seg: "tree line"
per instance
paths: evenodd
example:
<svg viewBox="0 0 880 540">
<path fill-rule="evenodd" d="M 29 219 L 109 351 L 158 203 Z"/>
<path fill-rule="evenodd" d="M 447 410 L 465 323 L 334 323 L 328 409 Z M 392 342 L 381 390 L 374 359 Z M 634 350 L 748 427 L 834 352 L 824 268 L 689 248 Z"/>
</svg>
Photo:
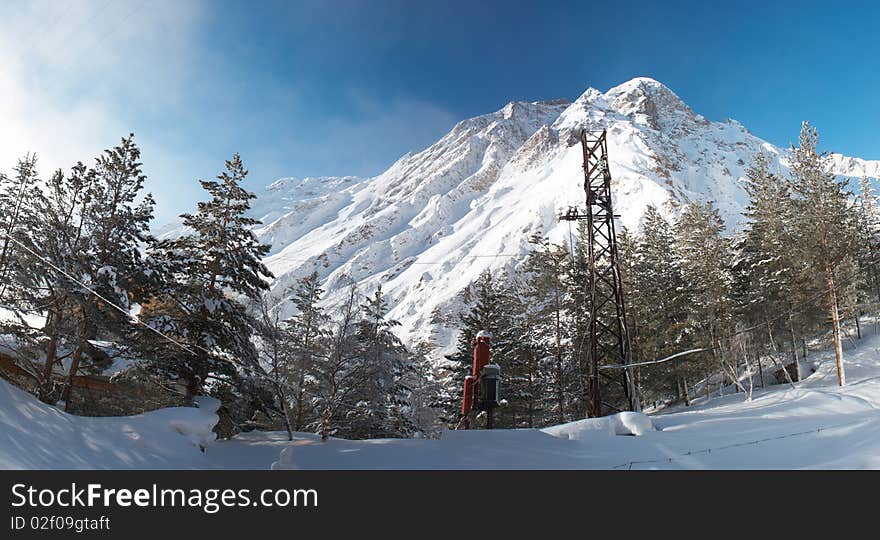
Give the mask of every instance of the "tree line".
<svg viewBox="0 0 880 540">
<path fill-rule="evenodd" d="M 861 179 L 858 194 L 829 170 L 825 154 L 818 152 L 818 131 L 805 122 L 797 146 L 792 146 L 788 175 L 771 170 L 769 157 L 760 152 L 747 170 L 744 186 L 749 197 L 742 229 L 730 235 L 713 202 L 696 201 L 685 204 L 676 222 L 669 222 L 657 207 L 647 207 L 639 232 L 621 230 L 618 236 L 619 258 L 634 362 L 647 362 L 697 348 L 700 352 L 633 369 L 639 396 L 644 406 L 677 398 L 689 404 L 697 388 L 708 395 L 713 387 L 722 393 L 725 386 L 748 392 L 779 371 L 794 381 L 800 377 L 797 367 L 806 354 L 809 339 L 826 337 L 836 352 L 840 385 L 845 383 L 841 321 L 851 320 L 860 335 L 859 318 L 880 303 L 880 200 L 866 177 Z M 534 248 L 518 269 L 495 275 L 484 273 L 460 296 L 466 307 L 456 323 L 461 332 L 457 350 L 444 361 L 450 380 L 461 381 L 468 370 L 471 341 L 481 328 L 493 332 L 493 355 L 504 371 L 504 395 L 510 404 L 496 413 L 496 424 L 509 427 L 543 426 L 587 417 L 588 336 L 586 229 L 581 225 L 573 243 L 551 244 L 539 234 L 531 240 Z M 622 373 L 600 369 L 606 412 L 627 408 Z M 450 383 L 446 397 L 447 417 L 455 416 L 456 387 Z"/>
</svg>

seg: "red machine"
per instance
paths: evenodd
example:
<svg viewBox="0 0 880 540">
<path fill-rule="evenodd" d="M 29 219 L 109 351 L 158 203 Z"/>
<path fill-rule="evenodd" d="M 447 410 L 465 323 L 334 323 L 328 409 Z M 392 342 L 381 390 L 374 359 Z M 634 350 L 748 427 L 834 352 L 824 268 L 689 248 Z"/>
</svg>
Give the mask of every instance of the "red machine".
<svg viewBox="0 0 880 540">
<path fill-rule="evenodd" d="M 491 333 L 481 330 L 477 335 L 474 342 L 472 373 L 465 378 L 463 391 L 462 410 L 463 424 L 465 429 L 469 429 L 474 411 L 487 411 L 487 429 L 493 429 L 493 409 L 499 405 L 500 375 L 500 367 L 495 364 L 490 364 L 490 352 Z"/>
<path fill-rule="evenodd" d="M 491 334 L 485 331 L 481 331 L 476 335 L 473 356 L 473 368 L 472 375 L 475 379 L 479 378 L 483 368 L 489 363 Z"/>
<path fill-rule="evenodd" d="M 463 397 L 461 413 L 463 417 L 467 417 L 472 409 L 474 401 L 474 393 L 477 387 L 476 388 L 477 379 L 470 375 L 465 377 L 463 393 Z"/>
</svg>

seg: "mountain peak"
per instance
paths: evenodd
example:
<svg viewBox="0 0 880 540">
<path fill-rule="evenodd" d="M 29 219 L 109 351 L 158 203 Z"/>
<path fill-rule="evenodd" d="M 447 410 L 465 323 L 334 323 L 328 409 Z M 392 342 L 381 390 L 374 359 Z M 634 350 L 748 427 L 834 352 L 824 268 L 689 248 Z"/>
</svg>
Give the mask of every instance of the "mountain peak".
<svg viewBox="0 0 880 540">
<path fill-rule="evenodd" d="M 671 90 L 662 83 L 650 77 L 635 77 L 610 89 L 606 94 L 612 94 L 633 91 L 637 89 L 648 90 L 655 90 L 671 92 Z"/>
<path fill-rule="evenodd" d="M 666 86 L 658 81 L 648 77 L 636 77 L 607 91 L 604 96 L 616 111 L 624 115 L 645 123 L 655 130 L 662 130 L 668 127 L 673 127 L 680 124 L 679 119 L 698 121 L 704 120 L 693 112 L 691 108 L 684 103 L 681 98 Z"/>
</svg>

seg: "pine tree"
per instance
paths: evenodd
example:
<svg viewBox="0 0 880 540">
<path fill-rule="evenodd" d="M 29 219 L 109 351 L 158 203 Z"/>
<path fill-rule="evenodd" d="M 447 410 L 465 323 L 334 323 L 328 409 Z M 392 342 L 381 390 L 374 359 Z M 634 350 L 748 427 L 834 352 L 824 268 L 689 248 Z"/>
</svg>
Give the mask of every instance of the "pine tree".
<svg viewBox="0 0 880 540">
<path fill-rule="evenodd" d="M 856 200 L 855 206 L 858 235 L 857 239 L 856 254 L 859 266 L 865 274 L 862 289 L 862 300 L 866 302 L 880 302 L 880 261 L 877 256 L 880 252 L 880 198 L 867 177 L 863 176 L 860 180 L 860 193 Z"/>
<path fill-rule="evenodd" d="M 735 242 L 736 261 L 734 265 L 734 292 L 738 315 L 748 328 L 764 327 L 767 331 L 758 333 L 758 343 L 765 343 L 774 362 L 777 349 L 787 343 L 795 369 L 795 379 L 799 379 L 797 368 L 797 336 L 807 334 L 815 325 L 815 296 L 804 283 L 805 260 L 797 254 L 796 210 L 789 181 L 769 171 L 769 159 L 762 153 L 758 153 L 747 171 L 745 187 L 750 199 L 744 214 L 747 219 L 744 231 Z"/>
<path fill-rule="evenodd" d="M 825 156 L 817 151 L 818 135 L 816 129 L 804 122 L 799 140 L 799 147 L 792 147 L 791 175 L 791 187 L 794 197 L 797 238 L 796 248 L 806 264 L 804 270 L 814 290 L 826 289 L 827 308 L 830 314 L 836 359 L 839 386 L 845 385 L 845 375 L 840 330 L 840 315 L 841 305 L 854 305 L 856 279 L 859 273 L 855 256 L 856 250 L 857 231 L 854 213 L 850 210 L 849 197 L 845 182 L 837 180 L 825 165 Z"/>
<path fill-rule="evenodd" d="M 357 324 L 356 337 L 361 366 L 364 370 L 364 383 L 355 397 L 356 405 L 348 414 L 348 428 L 353 435 L 359 437 L 403 437 L 412 435 L 416 429 L 412 419 L 413 410 L 409 400 L 411 389 L 404 384 L 412 369 L 412 362 L 407 350 L 392 329 L 400 324 L 397 320 L 387 318 L 388 306 L 380 285 L 372 296 L 361 306 L 362 318 Z"/>
<path fill-rule="evenodd" d="M 13 199 L 9 189 L 4 189 L 3 205 L 14 203 L 8 224 L 7 262 L 2 267 L 9 272 L 2 294 L 14 289 L 17 305 L 31 313 L 45 316 L 46 324 L 41 330 L 46 340 L 34 340 L 34 329 L 19 324 L 20 336 L 32 338 L 30 343 L 22 343 L 18 350 L 25 358 L 38 350 L 42 365 L 35 373 L 41 399 L 48 402 L 64 400 L 66 409 L 70 407 L 74 378 L 80 371 L 98 371 L 110 362 L 92 343 L 97 339 L 115 342 L 118 350 L 126 350 L 133 329 L 128 311 L 146 296 L 148 287 L 140 248 L 151 243 L 148 228 L 153 206 L 152 196 L 142 194 L 144 179 L 139 162 L 140 152 L 130 135 L 118 146 L 105 151 L 92 169 L 78 162 L 67 176 L 59 169 L 45 183 L 38 180 L 33 156 L 21 161 L 17 169 L 16 185 L 20 188 Z M 58 384 L 59 363 L 66 358 L 71 359 L 65 383 Z"/>
<path fill-rule="evenodd" d="M 443 390 L 443 375 L 434 360 L 434 353 L 437 345 L 431 340 L 424 340 L 417 343 L 412 349 L 412 369 L 404 379 L 404 384 L 411 389 L 410 401 L 413 409 L 413 423 L 416 429 L 416 434 L 435 435 L 439 426 L 441 413 L 440 400 Z"/>
<path fill-rule="evenodd" d="M 0 306 L 10 316 L 0 319 L 0 332 L 13 341 L 16 361 L 29 375 L 34 387 L 38 388 L 41 395 L 45 395 L 48 382 L 43 379 L 44 370 L 40 369 L 39 363 L 48 344 L 43 338 L 43 328 L 35 328 L 30 325 L 28 315 L 46 316 L 52 302 L 45 301 L 51 297 L 51 290 L 45 284 L 53 282 L 57 274 L 46 272 L 44 263 L 32 254 L 40 251 L 39 240 L 44 232 L 38 222 L 37 203 L 43 194 L 36 170 L 36 156 L 29 155 L 19 161 L 11 178 L 4 174 L 0 175 L 0 231 L 3 235 L 0 256 Z M 45 361 L 54 367 L 55 358 L 47 356 Z"/>
<path fill-rule="evenodd" d="M 157 356 L 156 369 L 184 382 L 187 402 L 209 382 L 234 388 L 246 378 L 259 372 L 257 353 L 251 341 L 252 319 L 243 301 L 257 298 L 260 292 L 268 288 L 266 279 L 273 276 L 260 260 L 269 252 L 269 246 L 259 243 L 250 228 L 260 223 L 247 215 L 253 195 L 240 186 L 247 174 L 239 155 L 235 154 L 215 181 L 199 181 L 211 198 L 199 203 L 195 214 L 182 214 L 183 225 L 189 233 L 177 239 L 162 241 L 152 252 L 154 264 L 164 285 L 159 298 L 170 298 L 174 301 L 157 304 L 147 313 L 152 324 L 184 343 L 192 353 L 187 355 L 162 343 L 165 353 Z"/>
<path fill-rule="evenodd" d="M 39 398 L 44 401 L 54 403 L 61 397 L 60 389 L 55 383 L 54 374 L 61 360 L 58 354 L 70 344 L 80 344 L 79 337 L 91 315 L 89 293 L 85 288 L 70 280 L 67 276 L 94 276 L 94 254 L 89 248 L 89 234 L 86 226 L 88 191 L 93 177 L 82 164 L 77 164 L 67 177 L 58 169 L 46 183 L 45 188 L 34 192 L 33 211 L 34 218 L 28 243 L 28 266 L 35 274 L 20 273 L 17 281 L 32 293 L 30 303 L 45 306 L 45 324 L 41 332 L 48 338 L 40 348 L 44 360 L 40 375 Z"/>
<path fill-rule="evenodd" d="M 633 255 L 629 319 L 635 321 L 631 335 L 634 350 L 648 360 L 660 358 L 679 351 L 685 328 L 687 307 L 683 297 L 684 281 L 674 244 L 672 227 L 654 206 L 648 206 L 643 219 L 642 233 L 636 244 Z M 682 384 L 687 376 L 681 360 L 671 363 L 646 366 L 640 370 L 645 397 L 649 399 L 661 396 L 671 387 L 678 395 L 687 399 L 686 385 Z"/>
<path fill-rule="evenodd" d="M 15 169 L 16 174 L 14 179 L 10 179 L 7 175 L 0 173 L 0 232 L 1 236 L 0 243 L 0 302 L 3 302 L 5 292 L 10 288 L 7 280 L 7 269 L 15 263 L 11 260 L 16 252 L 13 240 L 18 235 L 18 241 L 22 240 L 20 233 L 33 218 L 27 211 L 32 207 L 27 203 L 33 199 L 36 177 L 36 155 L 29 154 L 19 161 Z"/>
<path fill-rule="evenodd" d="M 573 418 L 584 418 L 588 415 L 589 403 L 589 379 L 590 371 L 588 363 L 589 341 L 589 278 L 588 249 L 589 243 L 587 227 L 585 221 L 578 221 L 576 239 L 571 247 L 572 257 L 565 269 L 565 277 L 567 293 L 563 305 L 568 328 L 567 332 L 571 355 L 570 368 L 572 375 L 568 392 L 570 413 Z"/>
<path fill-rule="evenodd" d="M 638 317 L 634 317 L 634 302 L 638 302 L 635 296 L 636 291 L 634 286 L 635 272 L 634 268 L 637 239 L 626 227 L 621 227 L 617 235 L 618 257 L 618 266 L 624 301 L 627 312 L 628 326 L 632 359 L 633 364 L 646 359 L 638 348 L 639 343 L 633 337 L 639 333 L 639 322 Z M 632 369 L 635 382 L 635 389 L 639 399 L 643 401 L 641 389 L 641 367 L 637 366 Z"/>
<path fill-rule="evenodd" d="M 140 152 L 131 134 L 116 147 L 106 150 L 97 160 L 94 170 L 87 170 L 79 163 L 72 171 L 71 178 L 74 185 L 83 187 L 83 214 L 70 244 L 75 246 L 83 240 L 85 248 L 78 258 L 80 264 L 79 275 L 88 276 L 91 288 L 123 310 L 110 306 L 93 294 L 77 294 L 77 313 L 80 320 L 70 367 L 62 399 L 68 405 L 73 387 L 72 381 L 79 371 L 82 362 L 95 356 L 91 341 L 99 337 L 115 342 L 123 348 L 137 330 L 132 324 L 128 314 L 134 305 L 148 297 L 152 288 L 152 282 L 145 266 L 141 251 L 155 242 L 148 229 L 153 216 L 154 201 L 151 194 L 143 194 L 145 176 L 141 171 Z"/>
<path fill-rule="evenodd" d="M 530 253 L 522 267 L 528 276 L 524 292 L 526 302 L 514 312 L 523 319 L 520 339 L 528 345 L 527 353 L 542 362 L 552 357 L 550 369 L 531 370 L 530 380 L 534 385 L 536 377 L 542 378 L 546 373 L 547 381 L 541 381 L 543 388 L 537 397 L 549 409 L 555 412 L 555 423 L 561 424 L 566 421 L 567 401 L 573 385 L 572 380 L 578 375 L 572 365 L 573 358 L 569 347 L 565 347 L 565 342 L 569 341 L 566 330 L 570 327 L 565 306 L 570 302 L 566 278 L 571 256 L 567 246 L 552 245 L 545 239 L 535 236 L 529 241 L 537 248 Z"/>
<path fill-rule="evenodd" d="M 710 372 L 726 359 L 730 369 L 735 372 L 738 358 L 734 349 L 734 339 L 732 286 L 733 278 L 730 270 L 732 262 L 731 243 L 724 235 L 724 224 L 717 210 L 711 203 L 695 202 L 685 207 L 675 228 L 675 248 L 685 286 L 682 292 L 682 298 L 686 307 L 685 324 L 682 346 L 689 348 L 703 348 L 710 352 L 684 359 L 682 372 L 692 379 L 704 374 L 708 382 Z"/>
<path fill-rule="evenodd" d="M 329 318 L 319 304 L 323 293 L 316 271 L 297 281 L 292 291 L 292 302 L 297 312 L 294 316 L 286 321 L 286 331 L 289 338 L 286 344 L 286 354 L 291 387 L 293 391 L 293 404 L 292 419 L 295 430 L 302 431 L 307 425 L 315 423 L 314 407 L 317 391 L 315 387 L 317 381 L 315 377 L 316 365 L 320 358 L 325 356 L 327 345 Z"/>
</svg>

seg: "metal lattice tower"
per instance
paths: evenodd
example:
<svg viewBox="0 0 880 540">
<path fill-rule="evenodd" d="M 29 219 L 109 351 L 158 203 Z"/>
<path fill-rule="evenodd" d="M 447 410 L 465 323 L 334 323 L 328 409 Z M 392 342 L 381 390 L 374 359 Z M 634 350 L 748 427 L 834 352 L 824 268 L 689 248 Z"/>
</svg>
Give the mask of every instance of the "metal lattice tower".
<svg viewBox="0 0 880 540">
<path fill-rule="evenodd" d="M 589 399 L 589 417 L 603 416 L 603 407 L 615 409 L 613 405 L 603 401 L 601 376 L 607 382 L 621 385 L 631 410 L 640 411 L 640 404 L 635 387 L 632 368 L 623 369 L 623 378 L 609 376 L 599 370 L 601 365 L 630 365 L 632 356 L 623 293 L 618 264 L 618 253 L 614 219 L 611 192 L 611 177 L 608 165 L 606 131 L 590 133 L 583 129 L 580 136 L 583 153 L 584 187 L 587 197 L 586 213 L 581 213 L 575 208 L 571 208 L 560 219 L 571 221 L 586 220 L 588 233 L 589 371 L 588 389 Z"/>
</svg>

